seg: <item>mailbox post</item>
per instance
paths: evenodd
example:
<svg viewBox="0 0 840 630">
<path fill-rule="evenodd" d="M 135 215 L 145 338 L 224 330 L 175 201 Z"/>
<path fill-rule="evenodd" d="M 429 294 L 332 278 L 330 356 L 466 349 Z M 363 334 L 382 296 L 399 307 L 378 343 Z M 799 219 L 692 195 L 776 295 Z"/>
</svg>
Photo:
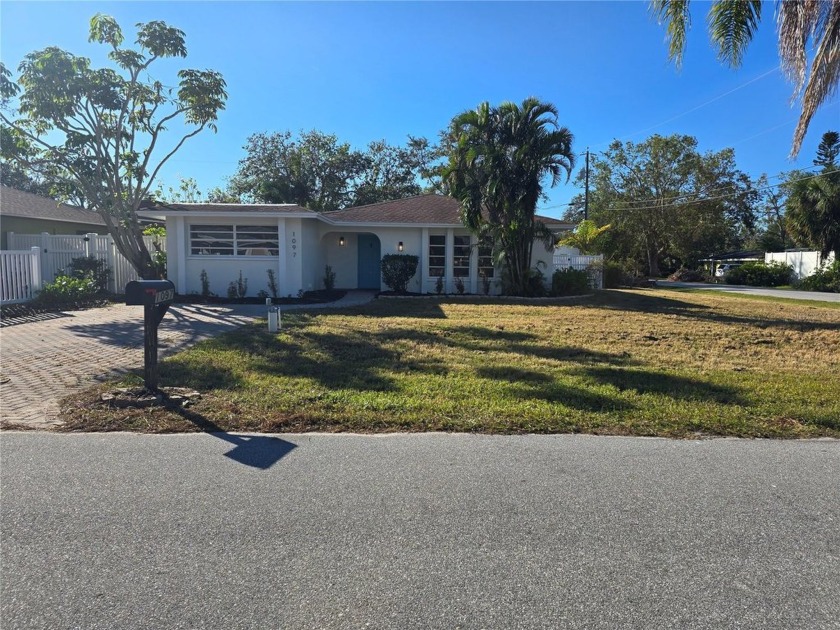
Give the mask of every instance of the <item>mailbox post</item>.
<svg viewBox="0 0 840 630">
<path fill-rule="evenodd" d="M 173 282 L 166 280 L 140 280 L 128 282 L 125 289 L 126 299 L 126 305 L 142 305 L 144 309 L 144 383 L 147 390 L 154 391 L 158 389 L 159 380 L 157 359 L 158 349 L 158 327 L 175 296 L 175 288 Z"/>
</svg>

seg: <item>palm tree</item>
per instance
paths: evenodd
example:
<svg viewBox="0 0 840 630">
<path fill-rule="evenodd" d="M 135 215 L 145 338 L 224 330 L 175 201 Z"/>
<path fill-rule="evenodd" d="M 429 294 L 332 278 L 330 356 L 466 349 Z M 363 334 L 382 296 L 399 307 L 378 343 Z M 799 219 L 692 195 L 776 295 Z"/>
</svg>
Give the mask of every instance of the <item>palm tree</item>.
<svg viewBox="0 0 840 630">
<path fill-rule="evenodd" d="M 792 184 L 787 200 L 786 219 L 791 230 L 801 239 L 814 245 L 819 248 L 823 257 L 832 251 L 840 258 L 840 167 L 828 166 L 816 177 L 798 179 Z"/>
<path fill-rule="evenodd" d="M 801 95 L 802 109 L 792 142 L 791 156 L 796 158 L 814 113 L 836 92 L 840 79 L 840 0 L 781 0 L 777 5 L 777 20 L 781 65 L 787 77 L 794 85 L 793 100 Z M 720 59 L 732 67 L 738 67 L 761 19 L 762 2 L 758 0 L 713 0 L 708 17 L 711 39 Z M 660 23 L 666 23 L 670 58 L 680 65 L 685 45 L 685 35 L 690 23 L 689 0 L 652 0 L 650 6 Z M 808 68 L 808 41 L 814 41 L 813 60 Z"/>
<path fill-rule="evenodd" d="M 611 228 L 611 223 L 598 228 L 596 221 L 587 219 L 580 222 L 580 223 L 574 231 L 565 238 L 559 241 L 559 245 L 564 245 L 578 249 L 583 254 L 594 254 L 599 242 L 601 235 Z"/>
<path fill-rule="evenodd" d="M 460 201 L 462 222 L 484 242 L 491 243 L 502 258 L 510 292 L 521 295 L 529 293 L 531 255 L 535 239 L 543 241 L 548 249 L 555 238 L 542 222 L 535 220 L 536 205 L 543 193 L 543 180 L 549 176 L 551 187 L 560 182 L 565 172 L 567 182 L 574 165 L 573 137 L 568 128 L 558 126 L 556 108 L 535 98 L 527 98 L 519 105 L 508 101 L 494 108 L 486 102 L 455 117 L 450 126 L 448 142 L 451 148 L 448 164 L 443 168 L 443 175 L 451 195 Z"/>
</svg>

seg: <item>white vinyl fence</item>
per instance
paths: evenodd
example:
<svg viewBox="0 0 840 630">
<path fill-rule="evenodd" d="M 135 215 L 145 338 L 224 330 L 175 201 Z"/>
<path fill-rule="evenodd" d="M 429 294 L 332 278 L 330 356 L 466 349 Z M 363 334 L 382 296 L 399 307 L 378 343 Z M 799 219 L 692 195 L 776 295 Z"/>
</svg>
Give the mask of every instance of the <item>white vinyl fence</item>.
<svg viewBox="0 0 840 630">
<path fill-rule="evenodd" d="M 589 274 L 590 280 L 590 284 L 593 289 L 603 289 L 603 255 L 575 255 L 560 253 L 555 253 L 553 257 L 553 270 L 573 268 L 572 269 L 585 271 Z"/>
<path fill-rule="evenodd" d="M 33 247 L 28 250 L 0 251 L 0 304 L 11 304 L 30 301 L 41 287 L 40 247 Z"/>
<path fill-rule="evenodd" d="M 130 263 L 118 252 L 111 236 L 93 234 L 79 235 L 21 234 L 10 232 L 8 236 L 8 245 L 12 251 L 2 251 L 3 269 L 0 291 L 3 304 L 30 300 L 42 285 L 51 282 L 76 258 L 92 256 L 105 261 L 112 272 L 108 289 L 111 293 L 121 294 L 129 281 L 139 279 Z M 11 254 L 33 256 L 37 248 L 38 265 L 29 267 Z M 165 238 L 147 236 L 143 238 L 150 251 L 154 251 L 154 242 L 159 243 L 161 249 L 165 251 Z M 37 269 L 37 278 L 32 271 L 26 269 Z M 26 291 L 20 287 L 29 287 Z"/>
<path fill-rule="evenodd" d="M 795 279 L 800 280 L 811 275 L 824 264 L 830 264 L 834 258 L 834 254 L 830 253 L 824 260 L 819 251 L 787 251 L 785 252 L 771 252 L 765 253 L 765 263 L 775 262 L 779 262 L 792 267 Z"/>
</svg>

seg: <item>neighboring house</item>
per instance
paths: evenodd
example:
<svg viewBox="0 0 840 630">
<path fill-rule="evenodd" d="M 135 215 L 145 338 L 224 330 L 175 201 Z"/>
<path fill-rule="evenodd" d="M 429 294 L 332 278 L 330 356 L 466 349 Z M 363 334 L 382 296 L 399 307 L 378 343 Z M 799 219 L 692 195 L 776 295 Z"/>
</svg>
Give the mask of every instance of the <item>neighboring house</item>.
<svg viewBox="0 0 840 630">
<path fill-rule="evenodd" d="M 834 252 L 829 252 L 827 256 L 823 258 L 819 251 L 810 250 L 803 248 L 798 248 L 794 249 L 788 249 L 781 252 L 769 252 L 765 254 L 764 259 L 766 263 L 776 262 L 790 266 L 793 271 L 793 278 L 796 280 L 801 280 L 812 275 L 818 270 L 824 266 L 829 265 L 835 260 L 835 256 Z"/>
<path fill-rule="evenodd" d="M 455 292 L 454 278 L 461 278 L 468 293 L 480 293 L 482 274 L 490 278 L 492 293 L 500 292 L 498 269 L 493 268 L 489 250 L 477 247 L 475 237 L 460 223 L 458 201 L 441 195 L 422 195 L 416 197 L 362 206 L 320 214 L 293 204 L 160 204 L 141 211 L 140 216 L 166 221 L 168 276 L 181 294 L 201 293 L 201 275 L 205 271 L 211 292 L 224 296 L 230 283 L 241 275 L 248 280 L 248 293 L 252 296 L 263 290 L 268 291 L 268 269 L 273 270 L 282 296 L 322 288 L 327 264 L 336 273 L 335 288 L 387 290 L 381 279 L 380 262 L 385 254 L 411 254 L 419 257 L 418 271 L 408 285 L 408 291 L 433 293 L 439 276 L 445 278 L 445 292 Z M 532 265 L 551 275 L 553 253 L 540 244 L 535 244 Z M 574 225 L 539 216 L 553 231 L 573 230 Z"/>
<path fill-rule="evenodd" d="M 700 261 L 705 265 L 713 277 L 717 272 L 718 268 L 724 265 L 737 266 L 746 262 L 764 262 L 764 251 L 758 250 L 739 250 L 715 255 L 709 257 Z"/>
<path fill-rule="evenodd" d="M 55 200 L 4 186 L 0 186 L 0 230 L 2 234 L 0 249 L 7 250 L 7 233 L 12 232 L 23 234 L 39 234 L 45 232 L 52 234 L 75 235 L 90 233 L 106 234 L 107 230 L 101 217 L 95 212 L 61 203 Z"/>
</svg>

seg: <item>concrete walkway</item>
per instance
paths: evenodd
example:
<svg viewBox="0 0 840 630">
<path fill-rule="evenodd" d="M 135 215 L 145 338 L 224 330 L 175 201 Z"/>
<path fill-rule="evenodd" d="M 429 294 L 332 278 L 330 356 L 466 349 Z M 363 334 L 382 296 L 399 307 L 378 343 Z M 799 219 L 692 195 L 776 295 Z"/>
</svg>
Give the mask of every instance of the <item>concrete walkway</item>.
<svg viewBox="0 0 840 630">
<path fill-rule="evenodd" d="M 80 390 L 109 375 L 143 367 L 143 316 L 141 307 L 114 305 L 106 307 L 79 311 L 48 314 L 0 328 L 0 420 L 42 428 L 57 424 L 58 401 L 69 393 Z M 197 342 L 266 316 L 266 307 L 262 305 L 213 305 L 177 304 L 170 308 L 159 329 L 159 356 L 163 357 L 181 351 Z M 281 305 L 281 311 L 355 307 L 370 302 L 375 296 L 375 291 L 352 291 L 336 302 L 316 305 Z"/>
<path fill-rule="evenodd" d="M 663 280 L 657 280 L 657 287 L 664 288 L 687 288 L 703 290 L 711 290 L 731 293 L 774 297 L 792 299 L 831 302 L 840 302 L 840 294 L 834 293 L 765 288 L 736 285 L 678 282 Z"/>
</svg>

